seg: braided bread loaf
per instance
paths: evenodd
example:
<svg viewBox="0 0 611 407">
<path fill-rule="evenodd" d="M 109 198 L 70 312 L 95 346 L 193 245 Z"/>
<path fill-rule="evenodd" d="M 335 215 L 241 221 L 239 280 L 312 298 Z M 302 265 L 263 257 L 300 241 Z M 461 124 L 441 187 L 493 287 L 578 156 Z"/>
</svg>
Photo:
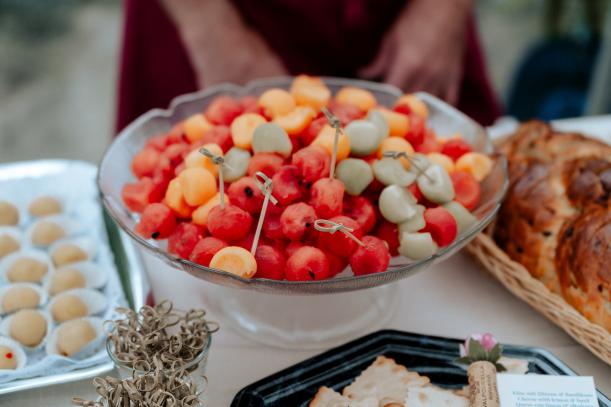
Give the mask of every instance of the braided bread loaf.
<svg viewBox="0 0 611 407">
<path fill-rule="evenodd" d="M 588 319 L 611 332 L 611 147 L 601 142 L 573 133 L 557 133 L 545 123 L 534 121 L 522 125 L 516 134 L 506 141 L 499 149 L 509 158 L 510 187 L 505 201 L 500 210 L 494 235 L 498 244 L 514 260 L 524 265 L 531 275 L 541 281 L 552 291 L 561 295 Z"/>
</svg>

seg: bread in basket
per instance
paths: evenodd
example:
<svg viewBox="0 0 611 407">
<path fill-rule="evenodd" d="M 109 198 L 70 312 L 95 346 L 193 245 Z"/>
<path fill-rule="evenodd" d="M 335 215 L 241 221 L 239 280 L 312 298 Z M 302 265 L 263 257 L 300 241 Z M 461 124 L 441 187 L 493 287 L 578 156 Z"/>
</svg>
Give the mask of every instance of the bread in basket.
<svg viewBox="0 0 611 407">
<path fill-rule="evenodd" d="M 557 132 L 545 123 L 533 121 L 522 125 L 516 134 L 500 143 L 499 150 L 507 155 L 509 163 L 510 187 L 495 224 L 479 235 L 467 246 L 467 251 L 510 291 L 536 309 L 601 359 L 611 365 L 611 146 L 578 134 Z"/>
</svg>

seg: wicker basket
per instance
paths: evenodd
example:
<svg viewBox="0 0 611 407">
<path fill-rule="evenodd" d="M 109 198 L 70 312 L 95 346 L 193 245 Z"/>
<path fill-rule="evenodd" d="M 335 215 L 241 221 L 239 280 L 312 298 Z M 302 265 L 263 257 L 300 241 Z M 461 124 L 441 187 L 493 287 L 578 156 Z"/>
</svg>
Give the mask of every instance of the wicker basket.
<svg viewBox="0 0 611 407">
<path fill-rule="evenodd" d="M 480 233 L 465 249 L 512 293 L 540 312 L 547 318 L 561 328 L 577 341 L 606 363 L 611 365 L 611 334 L 602 327 L 589 321 L 570 305 L 560 296 L 551 292 L 544 284 L 534 278 L 530 274 L 521 264 L 514 261 L 502 250 L 497 246 L 490 234 L 491 230 L 489 228 L 486 232 Z"/>
</svg>

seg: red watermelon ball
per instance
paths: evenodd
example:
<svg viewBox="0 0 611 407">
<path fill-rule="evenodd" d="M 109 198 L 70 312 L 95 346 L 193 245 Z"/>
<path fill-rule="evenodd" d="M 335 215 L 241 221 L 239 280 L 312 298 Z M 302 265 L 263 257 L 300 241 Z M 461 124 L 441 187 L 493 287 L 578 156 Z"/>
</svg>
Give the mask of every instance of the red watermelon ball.
<svg viewBox="0 0 611 407">
<path fill-rule="evenodd" d="M 345 188 L 343 183 L 337 179 L 327 178 L 321 178 L 312 185 L 310 192 L 311 194 L 311 198 L 310 202 L 317 214 L 322 218 L 327 219 L 337 215 L 341 215 L 343 207 L 343 199 Z"/>
<path fill-rule="evenodd" d="M 250 177 L 242 177 L 242 178 L 231 184 L 227 191 L 228 198 L 232 205 L 235 205 L 244 210 L 252 214 L 260 213 L 264 199 L 264 195 L 259 188 L 254 178 Z"/>
<path fill-rule="evenodd" d="M 376 210 L 373 204 L 367 198 L 360 196 L 348 196 L 344 199 L 343 208 L 343 214 L 355 220 L 359 225 L 363 234 L 369 233 L 374 227 L 376 223 Z"/>
<path fill-rule="evenodd" d="M 284 165 L 272 178 L 272 183 L 273 187 L 272 191 L 272 195 L 278 200 L 279 204 L 283 206 L 288 205 L 300 199 L 303 193 L 301 187 L 299 169 L 293 165 Z"/>
<path fill-rule="evenodd" d="M 148 204 L 159 202 L 163 199 L 167 185 L 164 178 L 158 177 L 152 178 L 148 177 L 144 177 L 135 182 L 125 184 L 122 189 L 122 198 L 125 204 L 131 211 L 138 212 L 142 212 Z"/>
<path fill-rule="evenodd" d="M 299 202 L 288 206 L 282 213 L 280 220 L 283 235 L 290 240 L 296 241 L 301 240 L 308 231 L 313 230 L 315 220 L 317 219 L 317 214 L 311 206 L 303 202 Z"/>
<path fill-rule="evenodd" d="M 375 233 L 375 235 L 386 242 L 388 246 L 390 252 L 392 256 L 398 255 L 398 248 L 400 244 L 398 228 L 397 224 L 392 223 L 387 221 L 383 221 L 378 227 Z"/>
<path fill-rule="evenodd" d="M 206 110 L 205 113 L 206 118 L 212 123 L 222 125 L 229 126 L 236 117 L 243 113 L 243 108 L 240 102 L 228 96 L 221 96 L 214 99 L 210 104 Z"/>
<path fill-rule="evenodd" d="M 309 246 L 303 246 L 295 251 L 289 258 L 286 264 L 286 269 L 285 271 L 286 279 L 290 281 L 303 281 L 322 280 L 329 277 L 329 262 L 323 251 L 317 248 Z"/>
<path fill-rule="evenodd" d="M 256 248 L 255 259 L 257 263 L 257 271 L 254 278 L 265 278 L 275 280 L 280 280 L 284 279 L 285 271 L 286 258 L 283 252 L 277 248 L 267 245 L 261 245 Z"/>
<path fill-rule="evenodd" d="M 298 167 L 301 176 L 304 181 L 308 183 L 313 183 L 317 180 L 327 176 L 329 174 L 330 166 L 330 158 L 327 152 L 322 146 L 312 145 L 297 151 L 292 157 L 292 164 Z"/>
<path fill-rule="evenodd" d="M 271 153 L 259 153 L 252 156 L 248 167 L 247 172 L 249 176 L 254 177 L 257 172 L 261 172 L 271 178 L 279 171 L 282 166 L 284 162 L 283 158 L 275 154 Z"/>
<path fill-rule="evenodd" d="M 166 158 L 156 149 L 151 147 L 147 147 L 138 152 L 132 159 L 131 165 L 131 169 L 133 173 L 137 178 L 141 178 L 145 176 L 152 176 L 161 163 Z"/>
<path fill-rule="evenodd" d="M 346 258 L 338 256 L 330 252 L 322 250 L 327 257 L 329 264 L 329 277 L 332 277 L 340 273 L 345 269 L 348 264 L 348 260 Z"/>
<path fill-rule="evenodd" d="M 463 155 L 467 153 L 472 151 L 471 146 L 462 139 L 452 139 L 447 141 L 442 145 L 441 153 L 447 155 L 455 161 Z"/>
<path fill-rule="evenodd" d="M 162 203 L 153 203 L 146 206 L 143 211 L 139 222 L 135 227 L 135 231 L 141 236 L 147 239 L 151 238 L 156 239 L 160 239 L 167 238 L 172 233 L 176 226 L 176 217 L 172 210 Z"/>
<path fill-rule="evenodd" d="M 433 239 L 439 247 L 444 247 L 453 242 L 457 235 L 458 230 L 457 223 L 453 215 L 449 211 L 442 207 L 437 207 L 435 208 L 429 208 L 425 210 L 423 215 L 426 225 L 422 231 L 430 233 Z"/>
<path fill-rule="evenodd" d="M 270 202 L 268 206 L 262 228 L 263 230 L 263 235 L 267 238 L 273 240 L 277 240 L 282 239 L 285 237 L 282 230 L 281 215 L 284 209 L 283 207 L 277 206 Z"/>
<path fill-rule="evenodd" d="M 208 221 L 207 226 L 211 235 L 227 242 L 232 243 L 242 240 L 248 235 L 252 222 L 252 218 L 250 214 L 242 209 L 234 205 L 227 205 L 223 208 L 219 205 L 212 208 L 208 216 Z"/>
<path fill-rule="evenodd" d="M 191 261 L 207 267 L 209 266 L 212 258 L 217 252 L 226 247 L 228 247 L 228 244 L 222 240 L 214 237 L 206 237 L 202 239 L 195 245 L 189 258 Z"/>
<path fill-rule="evenodd" d="M 173 233 L 168 238 L 168 251 L 179 256 L 180 258 L 188 259 L 198 241 L 204 236 L 205 232 L 203 228 L 190 222 L 183 222 L 178 224 Z"/>
<path fill-rule="evenodd" d="M 318 241 L 317 246 L 322 249 L 341 257 L 347 257 L 356 250 L 358 243 L 339 230 L 333 234 L 325 232 L 319 232 Z M 343 225 L 353 230 L 351 233 L 357 238 L 360 239 L 363 235 L 359 224 L 354 220 L 346 216 L 340 215 L 329 219 L 329 220 Z"/>
<path fill-rule="evenodd" d="M 352 270 L 356 276 L 384 272 L 388 267 L 390 260 L 390 254 L 386 243 L 382 240 L 374 236 L 365 236 L 361 239 L 364 245 L 358 247 L 356 251 L 350 256 L 349 261 Z"/>
</svg>

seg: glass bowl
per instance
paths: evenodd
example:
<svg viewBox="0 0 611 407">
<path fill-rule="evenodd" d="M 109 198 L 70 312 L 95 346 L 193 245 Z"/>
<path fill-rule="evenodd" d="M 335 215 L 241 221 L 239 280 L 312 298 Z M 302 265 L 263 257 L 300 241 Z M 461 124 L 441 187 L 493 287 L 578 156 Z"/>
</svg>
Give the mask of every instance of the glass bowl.
<svg viewBox="0 0 611 407">
<path fill-rule="evenodd" d="M 419 261 L 412 261 L 400 256 L 393 258 L 386 272 L 360 276 L 341 276 L 326 280 L 301 282 L 272 280 L 259 278 L 247 279 L 219 270 L 203 266 L 175 256 L 166 251 L 164 243 L 144 239 L 133 232 L 139 216 L 126 209 L 121 197 L 121 189 L 125 183 L 135 181 L 130 169 L 131 158 L 141 150 L 148 138 L 170 130 L 173 125 L 195 113 L 202 112 L 215 97 L 223 94 L 235 97 L 261 94 L 266 90 L 273 87 L 289 89 L 293 77 L 279 77 L 253 81 L 242 87 L 230 84 L 220 84 L 195 93 L 180 96 L 174 99 L 168 109 L 154 109 L 139 117 L 119 134 L 106 151 L 100 165 L 98 180 L 103 202 L 110 215 L 130 237 L 148 252 L 159 258 L 171 267 L 185 271 L 198 278 L 227 287 L 248 289 L 260 292 L 283 294 L 323 294 L 359 290 L 384 285 L 407 277 L 449 257 L 458 251 L 491 222 L 499 207 L 508 185 L 506 158 L 500 155 L 493 155 L 494 163 L 491 173 L 481 184 L 481 201 L 473 213 L 479 220 L 471 229 L 461 234 L 453 243 L 427 258 Z M 475 151 L 493 154 L 493 147 L 484 128 L 451 106 L 428 93 L 417 93 L 418 97 L 427 104 L 430 112 L 427 124 L 441 137 L 449 137 L 459 132 Z M 398 88 L 389 85 L 363 81 L 328 77 L 322 79 L 333 93 L 345 86 L 357 86 L 371 91 L 381 105 L 390 106 L 403 94 Z"/>
</svg>

